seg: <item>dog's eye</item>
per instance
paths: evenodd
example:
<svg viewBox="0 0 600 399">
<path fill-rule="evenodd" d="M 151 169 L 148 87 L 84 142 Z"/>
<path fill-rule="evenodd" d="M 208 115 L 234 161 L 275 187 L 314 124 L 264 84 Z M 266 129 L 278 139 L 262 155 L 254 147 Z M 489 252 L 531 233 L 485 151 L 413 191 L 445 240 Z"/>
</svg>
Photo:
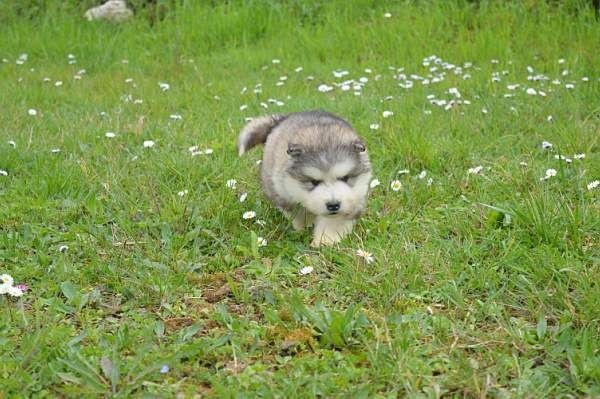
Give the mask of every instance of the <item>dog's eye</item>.
<svg viewBox="0 0 600 399">
<path fill-rule="evenodd" d="M 315 187 L 318 186 L 321 182 L 320 180 L 311 180 L 310 182 L 314 188 Z"/>
<path fill-rule="evenodd" d="M 344 176 L 338 179 L 339 180 L 343 182 L 347 182 L 349 180 L 350 176 L 349 175 L 345 175 L 347 176 Z"/>
</svg>

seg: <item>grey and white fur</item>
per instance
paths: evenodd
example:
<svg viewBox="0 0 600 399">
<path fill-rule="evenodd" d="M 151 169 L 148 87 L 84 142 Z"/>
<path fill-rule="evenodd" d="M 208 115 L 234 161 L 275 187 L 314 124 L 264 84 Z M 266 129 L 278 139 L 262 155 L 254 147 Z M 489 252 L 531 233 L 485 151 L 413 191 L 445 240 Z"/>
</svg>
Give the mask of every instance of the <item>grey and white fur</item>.
<svg viewBox="0 0 600 399">
<path fill-rule="evenodd" d="M 292 219 L 294 228 L 298 230 L 314 224 L 312 246 L 329 245 L 338 242 L 351 231 L 356 221 L 365 209 L 371 177 L 371 168 L 365 144 L 350 124 L 341 118 L 323 111 L 308 111 L 283 115 L 264 116 L 252 119 L 240 132 L 237 143 L 238 152 L 240 156 L 256 145 L 265 143 L 261 172 L 262 183 L 266 196 L 287 216 Z"/>
</svg>

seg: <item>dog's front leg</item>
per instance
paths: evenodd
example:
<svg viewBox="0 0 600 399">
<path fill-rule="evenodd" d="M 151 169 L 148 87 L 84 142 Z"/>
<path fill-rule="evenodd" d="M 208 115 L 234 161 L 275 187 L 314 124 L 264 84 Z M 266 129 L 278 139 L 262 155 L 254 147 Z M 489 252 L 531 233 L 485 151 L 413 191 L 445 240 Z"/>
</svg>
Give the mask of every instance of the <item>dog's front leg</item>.
<svg viewBox="0 0 600 399">
<path fill-rule="evenodd" d="M 310 245 L 317 248 L 321 245 L 331 245 L 341 241 L 342 238 L 351 232 L 354 224 L 354 220 L 350 220 L 338 217 L 317 217 L 315 221 L 315 225 L 313 233 L 313 240 Z"/>
<path fill-rule="evenodd" d="M 314 215 L 307 211 L 303 208 L 298 207 L 292 210 L 282 209 L 281 210 L 287 218 L 292 220 L 292 224 L 295 230 L 300 231 L 304 229 L 304 228 L 313 224 Z"/>
</svg>

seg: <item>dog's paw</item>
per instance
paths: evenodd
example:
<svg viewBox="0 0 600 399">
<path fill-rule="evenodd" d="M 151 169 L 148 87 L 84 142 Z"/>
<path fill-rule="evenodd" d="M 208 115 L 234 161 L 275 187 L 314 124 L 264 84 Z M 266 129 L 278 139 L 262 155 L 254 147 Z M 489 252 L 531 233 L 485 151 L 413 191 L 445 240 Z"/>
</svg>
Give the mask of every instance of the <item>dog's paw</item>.
<svg viewBox="0 0 600 399">
<path fill-rule="evenodd" d="M 323 246 L 331 246 L 341 241 L 341 237 L 337 236 L 333 237 L 325 235 L 322 235 L 318 237 L 314 237 L 311 243 L 311 247 L 317 248 Z"/>
<path fill-rule="evenodd" d="M 297 231 L 300 231 L 304 229 L 305 227 L 305 222 L 303 216 L 302 218 L 297 216 L 293 219 L 292 224 L 293 228 Z"/>
<path fill-rule="evenodd" d="M 297 231 L 300 231 L 307 227 L 311 226 L 313 223 L 314 216 L 313 216 L 306 211 L 304 210 L 300 210 L 302 211 L 297 212 L 294 217 L 292 221 L 293 228 Z"/>
</svg>

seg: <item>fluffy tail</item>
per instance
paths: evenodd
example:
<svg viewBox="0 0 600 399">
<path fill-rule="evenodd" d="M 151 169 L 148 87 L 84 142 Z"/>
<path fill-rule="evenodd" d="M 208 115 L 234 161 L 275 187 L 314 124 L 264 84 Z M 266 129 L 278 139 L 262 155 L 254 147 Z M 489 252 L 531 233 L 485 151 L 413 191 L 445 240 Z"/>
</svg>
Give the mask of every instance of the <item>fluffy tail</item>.
<svg viewBox="0 0 600 399">
<path fill-rule="evenodd" d="M 279 123 L 285 119 L 284 115 L 276 114 L 274 115 L 258 117 L 253 119 L 243 128 L 238 137 L 237 146 L 239 157 L 247 151 L 257 145 L 264 143 L 274 127 L 276 127 Z"/>
</svg>

